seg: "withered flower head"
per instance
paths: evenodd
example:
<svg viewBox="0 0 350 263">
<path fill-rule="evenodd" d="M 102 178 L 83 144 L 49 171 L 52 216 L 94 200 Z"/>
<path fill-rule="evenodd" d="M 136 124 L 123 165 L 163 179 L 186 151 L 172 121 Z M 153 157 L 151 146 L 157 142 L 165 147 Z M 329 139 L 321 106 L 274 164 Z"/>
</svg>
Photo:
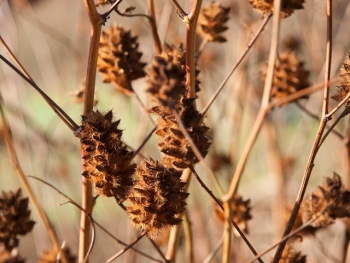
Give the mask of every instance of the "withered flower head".
<svg viewBox="0 0 350 263">
<path fill-rule="evenodd" d="M 51 250 L 45 251 L 43 252 L 38 261 L 38 263 L 59 263 L 63 262 L 61 260 L 57 261 L 57 258 L 59 258 L 59 252 L 54 248 L 49 249 Z M 72 255 L 70 250 L 69 247 L 65 247 L 64 250 L 64 252 L 68 261 L 68 263 L 75 263 L 76 261 L 76 256 Z"/>
<path fill-rule="evenodd" d="M 251 208 L 250 205 L 250 199 L 244 200 L 241 196 L 237 195 L 235 195 L 231 203 L 232 211 L 232 219 L 244 233 L 248 233 L 248 227 L 247 222 L 252 219 L 252 217 L 250 213 Z M 223 222 L 225 221 L 225 217 L 224 213 L 221 208 L 217 205 L 215 207 L 215 213 L 219 219 Z M 237 236 L 240 236 L 236 229 L 234 229 Z"/>
<path fill-rule="evenodd" d="M 164 50 L 161 55 L 156 55 L 153 60 L 151 67 L 148 73 L 148 80 L 147 78 L 148 87 L 147 91 L 152 95 L 154 101 L 159 103 L 164 106 L 173 106 L 178 103 L 181 97 L 186 95 L 186 81 L 185 58 L 185 54 L 182 45 L 178 47 L 173 46 L 165 45 Z"/>
<path fill-rule="evenodd" d="M 294 11 L 294 10 L 303 9 L 303 3 L 306 1 L 302 0 L 283 0 L 282 3 L 280 13 L 281 18 L 285 18 L 291 15 Z M 267 15 L 268 14 L 273 13 L 274 0 L 249 0 L 249 1 L 253 8 L 257 10 L 263 14 L 263 15 Z"/>
<path fill-rule="evenodd" d="M 79 135 L 85 154 L 84 159 L 85 159 L 83 175 L 91 181 L 97 193 L 106 197 L 114 196 L 120 202 L 125 200 L 127 193 L 133 182 L 132 178 L 136 165 L 131 163 L 133 158 L 133 152 L 128 151 L 126 146 L 122 140 L 122 131 L 118 127 L 120 120 L 113 121 L 113 115 L 112 111 L 103 114 L 98 111 L 94 112 L 92 111 L 87 116 L 83 116 L 81 130 Z"/>
<path fill-rule="evenodd" d="M 35 223 L 34 221 L 30 220 L 30 214 L 31 212 L 28 208 L 29 198 L 21 198 L 21 189 L 19 189 L 15 192 L 4 192 L 3 190 L 0 200 L 0 242 L 5 248 L 5 250 L 11 250 L 16 247 L 18 247 L 19 241 L 17 236 L 26 234 L 32 230 Z"/>
<path fill-rule="evenodd" d="M 307 198 L 303 201 L 301 209 L 302 209 L 302 219 L 304 223 L 313 218 L 316 220 L 311 223 L 311 226 L 318 228 L 319 227 L 325 227 L 333 223 L 336 218 L 349 217 L 350 215 L 350 191 L 345 191 L 339 175 L 335 173 L 332 178 L 327 177 L 319 187 Z"/>
<path fill-rule="evenodd" d="M 333 95 L 332 98 L 337 101 L 339 102 L 343 100 L 348 94 L 348 93 L 350 90 L 350 53 L 349 54 L 348 52 L 345 60 L 340 70 L 339 77 L 340 77 L 344 80 L 340 83 L 342 84 L 336 86 L 337 92 L 337 94 Z M 349 99 L 345 104 L 348 109 L 350 106 L 350 104 Z"/>
<path fill-rule="evenodd" d="M 198 162 L 198 160 L 193 151 L 188 141 L 183 134 L 175 117 L 171 112 L 166 111 L 161 107 L 152 107 L 152 112 L 158 115 L 158 125 L 155 132 L 159 140 L 159 146 L 161 151 L 164 155 L 162 161 L 164 165 L 171 167 L 176 167 L 179 169 L 184 169 Z M 180 101 L 180 105 L 178 111 L 180 118 L 187 132 L 203 157 L 207 155 L 209 147 L 211 143 L 211 138 L 205 134 L 209 129 L 203 122 L 203 116 L 193 107 L 193 99 L 188 99 L 184 98 Z"/>
<path fill-rule="evenodd" d="M 287 244 L 284 250 L 280 259 L 279 263 L 306 263 L 306 256 L 301 254 L 301 252 L 296 252 L 294 248 L 288 244 Z M 273 258 L 272 258 L 270 262 L 273 262 Z"/>
<path fill-rule="evenodd" d="M 221 35 L 224 32 L 229 28 L 225 25 L 229 18 L 228 14 L 230 13 L 230 8 L 223 7 L 219 2 L 212 1 L 210 5 L 202 9 L 199 18 L 198 22 L 199 34 L 201 36 L 209 42 L 225 42 L 227 41 L 225 37 Z"/>
<path fill-rule="evenodd" d="M 131 32 L 124 30 L 121 26 L 115 25 L 108 30 L 102 32 L 98 57 L 97 67 L 103 78 L 103 82 L 112 83 L 115 87 L 117 89 L 129 95 L 133 92 L 131 81 L 144 77 L 146 75 L 144 68 L 146 64 L 139 61 L 142 55 L 138 50 L 137 37 L 131 36 Z"/>
<path fill-rule="evenodd" d="M 274 75 L 271 93 L 271 97 L 276 100 L 283 98 L 297 91 L 304 89 L 310 85 L 308 81 L 309 71 L 304 69 L 304 63 L 300 62 L 296 55 L 294 53 L 287 52 L 280 54 L 278 59 L 277 59 L 274 71 Z M 267 68 L 266 67 L 262 74 L 265 79 L 266 77 L 266 72 Z M 306 96 L 301 98 L 307 98 Z"/>
<path fill-rule="evenodd" d="M 25 259 L 21 258 L 21 257 L 18 253 L 18 249 L 17 247 L 12 249 L 7 249 L 3 246 L 0 243 L 0 262 L 3 263 L 25 263 L 26 261 Z"/>
<path fill-rule="evenodd" d="M 146 232 L 148 237 L 153 238 L 157 236 L 160 232 L 161 228 L 179 224 L 181 220 L 178 216 L 184 211 L 186 206 L 185 199 L 190 195 L 184 191 L 185 183 L 180 180 L 182 172 L 172 168 L 167 168 L 160 163 L 151 159 L 152 160 L 143 160 L 136 170 L 136 181 L 128 197 L 128 201 L 127 212 L 133 226 L 138 229 Z"/>
</svg>

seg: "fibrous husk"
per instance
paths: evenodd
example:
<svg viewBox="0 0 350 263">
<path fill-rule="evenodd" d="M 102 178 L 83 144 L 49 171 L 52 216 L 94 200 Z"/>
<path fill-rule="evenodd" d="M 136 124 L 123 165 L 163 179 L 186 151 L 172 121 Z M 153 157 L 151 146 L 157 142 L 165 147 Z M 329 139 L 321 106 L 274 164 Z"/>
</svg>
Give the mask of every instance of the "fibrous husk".
<svg viewBox="0 0 350 263">
<path fill-rule="evenodd" d="M 137 37 L 132 36 L 130 31 L 127 31 L 118 25 L 110 26 L 110 29 L 102 32 L 98 56 L 97 67 L 103 78 L 103 82 L 108 83 L 112 83 L 116 89 L 128 95 L 130 95 L 133 91 L 131 84 L 132 81 L 143 77 L 146 75 L 144 68 L 146 63 L 139 62 L 142 54 L 138 49 Z"/>
<path fill-rule="evenodd" d="M 133 152 L 128 151 L 127 147 L 122 140 L 122 131 L 118 127 L 120 120 L 114 121 L 112 111 L 103 114 L 98 111 L 92 111 L 87 116 L 83 116 L 81 128 L 79 135 L 80 141 L 83 146 L 85 154 L 83 158 L 85 159 L 83 175 L 91 181 L 96 192 L 101 195 L 109 197 L 114 196 L 120 202 L 125 200 L 129 189 L 133 184 L 133 174 L 136 166 L 132 162 L 133 156 Z"/>
<path fill-rule="evenodd" d="M 136 172 L 135 184 L 131 190 L 128 199 L 127 212 L 133 226 L 138 229 L 146 232 L 148 237 L 153 239 L 154 237 L 158 236 L 162 228 L 179 224 L 182 220 L 178 217 L 185 209 L 186 204 L 185 200 L 189 194 L 184 189 L 186 183 L 182 182 L 180 179 L 182 172 L 172 168 L 168 168 L 156 161 L 151 159 L 149 160 L 143 160 L 141 164 L 137 167 Z"/>
<path fill-rule="evenodd" d="M 19 243 L 18 235 L 24 235 L 32 231 L 35 223 L 34 221 L 30 220 L 30 216 L 31 212 L 28 208 L 29 200 L 28 198 L 21 198 L 21 189 L 19 189 L 15 192 L 10 191 L 8 192 L 2 192 L 2 195 L 0 199 L 0 242 L 5 248 L 5 250 L 10 250 L 10 251 L 14 248 L 18 247 Z"/>
<path fill-rule="evenodd" d="M 227 20 L 228 22 L 229 16 L 230 8 L 224 7 L 218 2 L 212 1 L 211 4 L 201 10 L 198 22 L 198 34 L 209 42 L 227 42 L 226 38 L 221 34 L 229 28 L 226 25 Z"/>
<path fill-rule="evenodd" d="M 302 0 L 283 0 L 282 3 L 280 13 L 280 17 L 283 18 L 289 17 L 295 10 L 303 9 L 303 3 L 306 1 Z M 264 15 L 267 15 L 274 12 L 273 7 L 274 9 L 274 0 L 249 0 L 249 1 L 253 8 L 260 12 Z"/>
</svg>

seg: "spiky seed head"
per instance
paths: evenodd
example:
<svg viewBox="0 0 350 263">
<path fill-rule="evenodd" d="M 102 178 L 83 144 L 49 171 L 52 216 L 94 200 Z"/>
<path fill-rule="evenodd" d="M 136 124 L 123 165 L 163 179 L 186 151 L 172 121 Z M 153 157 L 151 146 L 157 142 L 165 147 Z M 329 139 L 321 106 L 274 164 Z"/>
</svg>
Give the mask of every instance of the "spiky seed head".
<svg viewBox="0 0 350 263">
<path fill-rule="evenodd" d="M 306 1 L 302 0 L 283 0 L 282 3 L 280 13 L 280 17 L 283 18 L 289 17 L 295 10 L 303 9 L 303 3 Z M 273 8 L 274 6 L 274 0 L 249 0 L 249 1 L 253 8 L 260 12 L 264 15 L 267 15 L 274 12 Z"/>
<path fill-rule="evenodd" d="M 6 250 L 11 250 L 16 247 L 18 247 L 19 242 L 18 235 L 24 235 L 32 231 L 35 222 L 30 219 L 30 215 L 31 211 L 28 209 L 29 199 L 27 198 L 21 198 L 21 189 L 19 189 L 15 192 L 10 191 L 5 193 L 3 190 L 0 200 L 0 241 L 4 246 Z"/>
<path fill-rule="evenodd" d="M 130 31 L 128 31 L 117 25 L 109 27 L 109 30 L 103 31 L 101 37 L 97 65 L 98 71 L 102 74 L 103 82 L 112 83 L 116 89 L 130 95 L 133 91 L 131 84 L 132 81 L 143 77 L 146 75 L 144 68 L 146 64 L 139 61 L 143 53 L 138 51 L 138 46 L 137 37 L 132 36 Z"/>
<path fill-rule="evenodd" d="M 350 53 L 347 53 L 345 60 L 341 68 L 340 69 L 339 77 L 343 78 L 341 84 L 336 86 L 337 92 L 337 94 L 333 95 L 332 98 L 337 101 L 339 102 L 343 100 L 348 94 L 350 90 Z M 348 100 L 345 105 L 346 107 L 350 109 L 350 101 Z"/>
<path fill-rule="evenodd" d="M 131 190 L 128 197 L 128 204 L 126 210 L 133 226 L 138 229 L 146 232 L 148 237 L 152 238 L 152 239 L 159 235 L 162 228 L 179 224 L 182 220 L 178 217 L 185 209 L 186 203 L 185 201 L 189 194 L 184 191 L 185 184 L 180 179 L 182 172 L 172 168 L 168 168 L 156 161 L 151 159 L 149 160 L 143 160 L 136 170 L 135 184 Z"/>
<path fill-rule="evenodd" d="M 283 251 L 283 252 L 279 261 L 279 263 L 306 263 L 306 256 L 301 254 L 301 252 L 296 252 L 294 248 L 289 244 L 288 243 Z M 273 258 L 271 258 L 270 262 L 273 262 Z"/>
<path fill-rule="evenodd" d="M 228 22 L 229 16 L 230 8 L 221 6 L 220 2 L 212 1 L 208 6 L 202 9 L 199 17 L 198 24 L 198 34 L 209 42 L 227 42 L 226 38 L 221 34 L 229 28 L 226 25 L 227 20 Z"/>
<path fill-rule="evenodd" d="M 336 218 L 350 217 L 350 192 L 345 190 L 340 177 L 338 174 L 334 173 L 332 178 L 329 177 L 325 178 L 321 185 L 314 191 L 312 192 L 310 196 L 303 201 L 301 209 L 302 209 L 302 218 L 304 223 L 311 219 L 315 219 L 310 225 L 316 228 L 328 226 L 334 222 Z"/>
<path fill-rule="evenodd" d="M 287 52 L 280 54 L 276 62 L 272 87 L 271 94 L 272 99 L 278 100 L 298 91 L 304 89 L 310 85 L 308 79 L 309 75 L 309 71 L 304 69 L 304 63 L 299 61 L 299 60 L 295 54 L 296 53 Z M 262 74 L 264 79 L 266 78 L 267 70 L 267 65 Z M 305 96 L 301 98 L 308 98 Z"/>
<path fill-rule="evenodd" d="M 250 199 L 245 200 L 239 195 L 235 195 L 231 202 L 232 212 L 232 219 L 239 227 L 243 232 L 248 233 L 248 227 L 247 222 L 252 219 L 252 217 L 250 211 L 251 210 L 250 203 Z M 220 220 L 225 223 L 225 216 L 223 211 L 217 204 L 215 207 L 215 213 L 219 220 Z M 238 232 L 236 230 L 235 233 L 238 236 L 240 236 Z"/>
<path fill-rule="evenodd" d="M 85 153 L 84 160 L 84 170 L 82 175 L 88 178 L 92 183 L 96 192 L 101 195 L 109 197 L 114 196 L 120 202 L 125 200 L 129 189 L 133 183 L 133 175 L 136 165 L 132 163 L 133 156 L 133 152 L 128 151 L 126 146 L 122 139 L 122 131 L 118 127 L 120 120 L 113 120 L 113 115 L 112 111 L 103 114 L 98 111 L 92 111 L 86 116 L 82 117 L 81 131 L 79 137 Z"/>
</svg>

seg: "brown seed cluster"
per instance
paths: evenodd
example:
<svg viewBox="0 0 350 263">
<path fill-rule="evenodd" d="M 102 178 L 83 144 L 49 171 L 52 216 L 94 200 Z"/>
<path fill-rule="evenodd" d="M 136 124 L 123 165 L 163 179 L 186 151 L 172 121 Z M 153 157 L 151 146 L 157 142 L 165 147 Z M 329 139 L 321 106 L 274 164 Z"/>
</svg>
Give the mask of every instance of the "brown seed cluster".
<svg viewBox="0 0 350 263">
<path fill-rule="evenodd" d="M 133 184 L 133 175 L 135 168 L 135 164 L 132 164 L 133 152 L 128 151 L 126 146 L 122 140 L 122 131 L 118 127 L 120 120 L 113 121 L 113 115 L 112 111 L 103 114 L 98 111 L 92 111 L 86 116 L 82 116 L 82 121 L 81 130 L 79 136 L 85 154 L 83 158 L 85 159 L 83 175 L 92 182 L 96 192 L 101 195 L 109 197 L 114 196 L 119 203 L 123 201 L 127 198 L 128 191 Z"/>
<path fill-rule="evenodd" d="M 187 89 L 185 81 L 185 54 L 181 46 L 177 48 L 173 46 L 166 46 L 163 53 L 155 58 L 149 73 L 148 84 L 148 91 L 152 96 L 155 105 L 150 111 L 158 116 L 158 125 L 155 133 L 160 141 L 158 145 L 164 155 L 162 163 L 169 167 L 176 167 L 180 169 L 184 169 L 198 162 L 188 142 L 181 131 L 172 110 L 175 110 L 179 115 L 183 124 L 194 143 L 198 148 L 203 157 L 206 156 L 211 140 L 206 134 L 209 128 L 203 124 L 203 117 L 194 107 L 192 98 L 187 98 Z"/>
<path fill-rule="evenodd" d="M 301 252 L 296 252 L 294 248 L 291 245 L 287 244 L 285 248 L 279 261 L 279 263 L 306 263 L 306 256 L 301 254 Z M 270 262 L 273 262 L 273 259 L 271 259 Z"/>
<path fill-rule="evenodd" d="M 128 204 L 127 211 L 128 215 L 134 227 L 142 231 L 146 231 L 149 238 L 154 238 L 160 233 L 160 229 L 166 226 L 179 224 L 182 220 L 177 216 L 185 210 L 185 200 L 189 194 L 184 191 L 185 184 L 180 179 L 182 172 L 172 168 L 168 168 L 156 161 L 151 159 L 149 160 L 143 160 L 136 170 L 136 182 L 132 189 L 128 198 L 129 206 Z"/>
<path fill-rule="evenodd" d="M 21 198 L 21 188 L 15 192 L 3 192 L 0 201 L 0 244 L 5 247 L 5 249 L 10 251 L 14 248 L 18 247 L 19 242 L 18 235 L 25 235 L 32 230 L 35 223 L 34 221 L 30 220 L 30 215 L 31 211 L 28 209 L 29 199 L 27 198 Z"/>
<path fill-rule="evenodd" d="M 281 54 L 280 54 L 275 66 L 274 75 L 271 93 L 271 97 L 276 100 L 283 98 L 297 91 L 304 89 L 310 85 L 308 79 L 309 75 L 309 71 L 304 69 L 304 63 L 300 62 L 296 55 L 290 52 L 286 52 Z M 265 79 L 266 75 L 267 67 L 262 74 Z"/>
<path fill-rule="evenodd" d="M 232 219 L 244 233 L 248 233 L 248 227 L 247 223 L 252 217 L 250 211 L 251 210 L 250 203 L 250 199 L 244 200 L 241 196 L 237 195 L 235 195 L 231 203 L 232 213 Z M 217 205 L 215 207 L 215 213 L 219 219 L 223 222 L 225 221 L 225 217 L 224 213 L 221 208 Z M 238 232 L 235 232 L 236 236 L 240 236 Z"/>
<path fill-rule="evenodd" d="M 57 261 L 57 258 L 60 258 L 59 253 L 55 248 L 53 248 L 45 252 L 44 250 L 44 252 L 40 257 L 38 261 L 38 263 L 59 263 L 63 262 L 61 260 Z M 76 261 L 76 257 L 73 255 L 68 247 L 66 247 L 65 249 L 64 247 L 64 252 L 68 261 L 68 263 L 75 263 Z"/>
<path fill-rule="evenodd" d="M 306 1 L 302 0 L 283 0 L 282 3 L 280 13 L 281 18 L 285 18 L 291 15 L 294 11 L 299 9 L 303 9 L 303 3 Z M 257 10 L 263 14 L 263 15 L 267 15 L 274 12 L 273 8 L 274 6 L 274 0 L 249 0 L 249 1 L 253 8 Z"/>
<path fill-rule="evenodd" d="M 143 77 L 146 75 L 144 68 L 146 64 L 139 61 L 142 55 L 138 50 L 137 36 L 132 37 L 130 32 L 117 25 L 113 25 L 109 30 L 102 32 L 98 57 L 97 67 L 103 78 L 103 82 L 108 83 L 112 83 L 116 89 L 130 95 L 133 91 L 131 84 L 132 81 Z"/>
<path fill-rule="evenodd" d="M 301 209 L 302 219 L 304 223 L 313 218 L 316 218 L 310 225 L 316 228 L 325 227 L 335 222 L 336 218 L 350 217 L 350 191 L 345 190 L 341 180 L 340 176 L 335 173 L 332 178 L 328 177 L 324 180 L 320 186 L 307 198 L 303 202 Z"/>
<path fill-rule="evenodd" d="M 230 8 L 223 7 L 219 2 L 212 1 L 210 5 L 202 9 L 198 21 L 199 35 L 209 42 L 227 42 L 226 38 L 221 34 L 229 28 L 225 24 L 228 21 L 229 17 Z"/>
<path fill-rule="evenodd" d="M 332 98 L 337 101 L 339 102 L 343 100 L 348 94 L 350 90 L 350 53 L 347 53 L 346 59 L 345 60 L 340 70 L 339 77 L 341 77 L 343 80 L 340 85 L 338 85 L 336 86 L 337 92 L 337 94 L 333 95 Z M 345 104 L 348 109 L 350 106 L 350 104 L 349 99 Z"/>
</svg>

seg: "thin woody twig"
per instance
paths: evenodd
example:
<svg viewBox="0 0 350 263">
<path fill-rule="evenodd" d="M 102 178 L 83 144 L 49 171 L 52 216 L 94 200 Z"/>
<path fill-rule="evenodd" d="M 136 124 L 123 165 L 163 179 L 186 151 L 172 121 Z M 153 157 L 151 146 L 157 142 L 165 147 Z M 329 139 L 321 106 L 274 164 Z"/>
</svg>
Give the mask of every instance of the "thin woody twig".
<svg viewBox="0 0 350 263">
<path fill-rule="evenodd" d="M 287 236 L 291 231 L 298 214 L 303 198 L 305 194 L 306 190 L 314 165 L 314 161 L 318 152 L 322 136 L 329 118 L 327 117 L 328 109 L 329 92 L 328 89 L 330 77 L 331 59 L 331 50 L 332 28 L 332 0 L 326 0 L 327 24 L 327 34 L 326 65 L 324 85 L 323 107 L 322 114 L 322 119 L 320 122 L 318 130 L 312 147 L 304 173 L 303 177 L 296 200 L 286 227 L 283 236 Z M 272 263 L 278 263 L 281 257 L 287 241 L 283 241 L 278 247 L 274 257 Z"/>
<path fill-rule="evenodd" d="M 101 27 L 105 20 L 97 11 L 95 4 L 93 0 L 84 0 L 84 4 L 90 20 L 91 31 L 89 49 L 88 61 L 85 85 L 84 108 L 83 113 L 86 117 L 93 109 L 94 103 L 95 86 L 97 63 L 99 44 L 100 43 Z M 88 218 L 85 213 L 81 213 L 79 240 L 79 247 L 78 260 L 82 261 L 85 257 L 87 253 L 89 243 L 90 227 L 88 220 Z M 92 195 L 92 186 L 90 181 L 86 178 L 82 176 L 82 206 L 87 213 L 92 213 L 94 201 Z M 82 145 L 81 146 L 81 157 L 85 155 Z M 82 157 L 82 168 L 85 161 Z"/>
<path fill-rule="evenodd" d="M 3 107 L 4 107 L 4 102 L 0 91 L 0 112 L 2 124 L 2 131 L 3 135 L 6 145 L 8 151 L 15 170 L 19 177 L 30 199 L 40 218 L 43 223 L 53 245 L 56 250 L 59 251 L 61 246 L 58 238 L 56 233 L 49 220 L 46 214 L 40 205 L 39 202 L 27 180 L 25 175 L 19 162 L 13 142 L 11 136 L 11 130 L 5 115 Z M 61 257 L 62 263 L 68 263 L 67 257 L 63 250 L 61 252 Z"/>
<path fill-rule="evenodd" d="M 208 110 L 224 87 L 227 82 L 231 76 L 243 60 L 257 39 L 263 31 L 269 20 L 271 16 L 271 14 L 264 17 L 266 18 L 262 21 L 262 22 L 257 32 L 253 38 L 251 40 L 244 51 L 241 55 L 241 56 L 236 63 L 231 69 L 230 71 L 217 89 L 207 104 L 203 109 L 201 112 L 201 114 L 205 115 Z"/>
</svg>

